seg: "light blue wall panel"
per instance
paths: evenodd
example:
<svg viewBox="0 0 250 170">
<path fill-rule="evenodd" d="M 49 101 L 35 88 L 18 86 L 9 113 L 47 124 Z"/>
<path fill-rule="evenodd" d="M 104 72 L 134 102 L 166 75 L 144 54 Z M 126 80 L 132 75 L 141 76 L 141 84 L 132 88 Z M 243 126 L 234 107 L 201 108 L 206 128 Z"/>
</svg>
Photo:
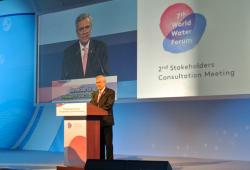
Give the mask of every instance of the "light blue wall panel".
<svg viewBox="0 0 250 170">
<path fill-rule="evenodd" d="M 19 139 L 31 118 L 34 110 L 34 65 L 35 61 L 34 54 L 35 18 L 33 14 L 27 13 L 31 11 L 30 7 L 21 1 L 9 0 L 11 1 L 6 1 L 0 2 L 0 148 L 11 148 Z"/>
</svg>

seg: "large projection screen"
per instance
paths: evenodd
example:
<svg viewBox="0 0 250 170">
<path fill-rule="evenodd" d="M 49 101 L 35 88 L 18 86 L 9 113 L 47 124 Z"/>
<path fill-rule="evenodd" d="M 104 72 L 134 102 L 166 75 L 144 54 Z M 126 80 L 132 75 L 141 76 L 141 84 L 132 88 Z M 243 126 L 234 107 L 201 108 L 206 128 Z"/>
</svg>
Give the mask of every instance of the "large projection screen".
<svg viewBox="0 0 250 170">
<path fill-rule="evenodd" d="M 250 93 L 250 69 L 249 65 L 250 61 L 250 21 L 250 10 L 249 12 L 250 1 L 246 0 L 234 1 L 236 0 L 189 0 L 183 1 L 179 0 L 158 0 L 150 1 L 138 0 L 137 50 L 137 98 L 144 98 L 186 97 L 225 95 L 238 95 Z"/>
<path fill-rule="evenodd" d="M 124 88 L 131 87 L 135 87 L 136 75 L 136 46 L 137 48 L 136 39 L 136 10 L 137 2 L 133 0 L 114 0 L 76 8 L 45 14 L 38 16 L 39 23 L 38 24 L 38 55 L 37 94 L 37 103 L 48 103 L 52 101 L 52 82 L 61 79 L 64 50 L 77 41 L 75 22 L 77 16 L 82 13 L 87 13 L 91 15 L 93 19 L 92 31 L 91 36 L 95 39 L 103 42 L 106 44 L 108 51 L 108 56 L 109 76 L 117 76 L 120 90 L 119 89 L 118 98 L 127 97 L 128 92 L 124 93 Z M 131 9 L 128 14 L 127 9 Z"/>
</svg>

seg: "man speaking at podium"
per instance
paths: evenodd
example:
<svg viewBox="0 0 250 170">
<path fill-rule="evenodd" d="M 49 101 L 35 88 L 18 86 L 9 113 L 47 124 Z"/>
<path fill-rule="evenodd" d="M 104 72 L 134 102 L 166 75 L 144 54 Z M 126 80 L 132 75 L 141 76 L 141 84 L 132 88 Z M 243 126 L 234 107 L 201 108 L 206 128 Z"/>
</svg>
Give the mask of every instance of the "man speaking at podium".
<svg viewBox="0 0 250 170">
<path fill-rule="evenodd" d="M 84 13 L 79 15 L 76 19 L 75 24 L 77 36 L 79 40 L 72 45 L 65 49 L 64 54 L 61 80 L 73 79 L 77 79 L 95 77 L 100 74 L 104 75 L 108 75 L 108 65 L 107 67 L 108 59 L 107 48 L 104 42 L 98 41 L 91 38 L 90 37 L 92 30 L 92 17 L 88 14 Z"/>
<path fill-rule="evenodd" d="M 107 111 L 108 112 L 108 116 L 104 116 L 102 120 L 101 121 L 100 142 L 100 159 L 105 159 L 105 152 L 106 154 L 106 159 L 108 160 L 112 160 L 113 158 L 113 142 L 112 144 L 113 137 L 113 133 L 112 126 L 114 125 L 113 110 L 113 106 L 115 99 L 115 93 L 113 90 L 106 87 L 106 80 L 104 76 L 99 74 L 96 78 L 96 83 L 97 91 L 93 92 L 92 97 L 90 103 L 91 103 Z"/>
</svg>

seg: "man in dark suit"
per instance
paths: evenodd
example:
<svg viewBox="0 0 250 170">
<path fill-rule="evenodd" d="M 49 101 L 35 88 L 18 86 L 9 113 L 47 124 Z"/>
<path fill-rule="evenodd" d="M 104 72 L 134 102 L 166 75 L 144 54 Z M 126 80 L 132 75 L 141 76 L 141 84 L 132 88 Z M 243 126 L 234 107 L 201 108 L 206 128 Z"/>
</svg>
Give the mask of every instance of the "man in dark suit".
<svg viewBox="0 0 250 170">
<path fill-rule="evenodd" d="M 106 159 L 111 160 L 113 159 L 113 141 L 112 143 L 113 137 L 113 133 L 112 126 L 114 125 L 113 110 L 113 106 L 115 99 L 115 91 L 106 87 L 106 80 L 104 76 L 99 74 L 96 78 L 96 85 L 98 90 L 94 92 L 93 91 L 92 97 L 90 103 L 91 103 L 107 111 L 108 115 L 103 117 L 103 118 L 101 122 L 101 127 L 100 146 L 100 157 L 101 159 L 105 159 L 105 153 L 106 153 Z M 105 152 L 105 148 L 106 148 L 106 152 Z"/>
<path fill-rule="evenodd" d="M 65 80 L 70 79 L 75 79 L 95 77 L 100 74 L 104 75 L 108 75 L 108 59 L 107 48 L 105 43 L 90 38 L 92 30 L 92 19 L 90 15 L 84 13 L 79 15 L 76 19 L 75 24 L 76 28 L 76 32 L 79 40 L 72 45 L 65 49 L 63 62 L 62 73 L 61 79 Z"/>
</svg>

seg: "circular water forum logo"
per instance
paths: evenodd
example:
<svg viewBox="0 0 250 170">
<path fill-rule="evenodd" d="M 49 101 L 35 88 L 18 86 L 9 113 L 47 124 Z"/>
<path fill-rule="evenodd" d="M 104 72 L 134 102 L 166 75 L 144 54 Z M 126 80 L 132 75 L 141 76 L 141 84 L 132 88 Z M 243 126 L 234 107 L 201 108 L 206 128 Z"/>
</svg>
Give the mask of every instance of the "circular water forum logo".
<svg viewBox="0 0 250 170">
<path fill-rule="evenodd" d="M 162 14 L 160 20 L 160 27 L 161 31 L 165 38 L 163 42 L 163 46 L 164 50 L 173 53 L 180 53 L 185 52 L 192 49 L 193 48 L 198 44 L 205 30 L 206 26 L 206 19 L 203 15 L 196 13 L 194 13 L 191 7 L 184 3 L 177 3 L 172 5 L 165 9 L 165 10 Z"/>
<path fill-rule="evenodd" d="M 2 27 L 3 31 L 7 31 L 6 32 L 10 30 L 12 25 L 12 22 L 10 18 L 9 17 L 5 17 L 2 22 Z"/>
</svg>

